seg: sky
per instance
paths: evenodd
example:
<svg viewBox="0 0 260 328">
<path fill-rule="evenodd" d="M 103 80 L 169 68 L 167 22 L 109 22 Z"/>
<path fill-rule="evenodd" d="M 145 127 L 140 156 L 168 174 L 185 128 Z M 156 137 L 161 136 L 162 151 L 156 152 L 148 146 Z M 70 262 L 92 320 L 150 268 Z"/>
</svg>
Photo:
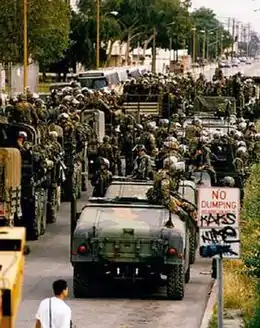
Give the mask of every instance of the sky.
<svg viewBox="0 0 260 328">
<path fill-rule="evenodd" d="M 192 0 L 192 5 L 193 9 L 200 8 L 202 6 L 213 9 L 221 21 L 227 22 L 229 16 L 240 21 L 244 24 L 250 23 L 252 27 L 256 32 L 260 33 L 260 11 L 254 12 L 255 9 L 260 9 L 260 0 Z"/>
</svg>

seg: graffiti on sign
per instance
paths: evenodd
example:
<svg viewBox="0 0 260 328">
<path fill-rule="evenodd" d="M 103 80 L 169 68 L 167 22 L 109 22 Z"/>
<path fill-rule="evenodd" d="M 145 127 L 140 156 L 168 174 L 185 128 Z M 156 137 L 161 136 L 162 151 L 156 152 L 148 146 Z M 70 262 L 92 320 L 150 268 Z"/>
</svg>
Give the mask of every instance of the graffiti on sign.
<svg viewBox="0 0 260 328">
<path fill-rule="evenodd" d="M 200 226 L 200 246 L 203 246 L 215 244 L 230 245 L 230 252 L 224 255 L 225 258 L 238 258 L 240 255 L 240 237 L 239 224 L 240 202 L 240 193 L 239 189 L 233 188 L 199 188 L 198 217 L 198 222 Z"/>
</svg>

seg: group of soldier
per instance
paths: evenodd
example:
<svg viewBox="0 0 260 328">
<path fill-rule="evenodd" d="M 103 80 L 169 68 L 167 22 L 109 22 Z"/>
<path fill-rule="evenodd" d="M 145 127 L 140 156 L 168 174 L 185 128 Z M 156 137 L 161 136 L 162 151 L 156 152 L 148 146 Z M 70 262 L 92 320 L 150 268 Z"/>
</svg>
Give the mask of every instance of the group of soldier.
<svg viewBox="0 0 260 328">
<path fill-rule="evenodd" d="M 9 122 L 32 126 L 36 131 L 40 142 L 34 144 L 28 138 L 26 129 L 21 129 L 17 137 L 17 147 L 23 152 L 32 151 L 45 170 L 52 168 L 56 161 L 61 161 L 65 173 L 69 171 L 71 166 L 92 162 L 94 168 L 91 183 L 94 188 L 93 196 L 103 197 L 114 175 L 125 175 L 138 180 L 154 180 L 154 186 L 147 194 L 149 201 L 162 203 L 174 212 L 194 214 L 195 208 L 186 202 L 181 202 L 177 194 L 179 183 L 182 177 L 195 171 L 205 171 L 209 173 L 213 185 L 223 184 L 230 187 L 239 185 L 235 175 L 239 176 L 241 189 L 249 172 L 251 163 L 259 159 L 258 150 L 260 143 L 260 136 L 252 122 L 243 118 L 243 112 L 253 104 L 257 103 L 256 88 L 252 80 L 245 79 L 239 74 L 232 77 L 225 77 L 221 71 L 217 71 L 212 81 L 206 81 L 202 74 L 196 81 L 191 75 L 167 75 L 147 73 L 137 80 L 131 79 L 125 83 L 123 95 L 119 95 L 115 92 L 93 91 L 82 87 L 76 82 L 60 91 L 54 89 L 45 102 L 28 89 L 26 94 L 10 98 L 2 113 Z M 227 130 L 204 128 L 202 120 L 194 114 L 193 101 L 197 95 L 224 96 L 234 97 L 240 110 L 238 115 L 233 115 L 228 111 L 229 101 L 221 118 Z M 138 119 L 133 115 L 125 114 L 121 103 L 135 100 L 132 96 L 139 97 L 138 101 L 154 101 L 155 96 L 160 99 L 166 109 L 160 118 L 142 114 Z M 107 134 L 100 143 L 93 127 L 93 122 L 83 122 L 80 115 L 83 111 L 95 108 L 105 112 Z M 233 175 L 228 175 L 219 179 L 214 165 L 219 159 L 218 154 L 228 148 L 229 164 Z M 192 118 L 191 123 L 187 124 L 188 116 Z"/>
</svg>

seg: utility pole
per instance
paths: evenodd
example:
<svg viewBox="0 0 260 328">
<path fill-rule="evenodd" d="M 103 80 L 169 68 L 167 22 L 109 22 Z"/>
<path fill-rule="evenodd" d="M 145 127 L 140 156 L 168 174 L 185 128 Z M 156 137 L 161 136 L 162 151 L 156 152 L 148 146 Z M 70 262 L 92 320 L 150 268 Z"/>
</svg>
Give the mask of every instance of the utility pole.
<svg viewBox="0 0 260 328">
<path fill-rule="evenodd" d="M 206 29 L 204 29 L 203 36 L 203 50 L 202 54 L 203 60 L 203 66 L 204 64 L 205 59 L 206 45 Z"/>
<path fill-rule="evenodd" d="M 24 92 L 26 92 L 28 76 L 27 77 L 28 69 L 28 30 L 27 17 L 28 19 L 27 13 L 28 5 L 27 1 L 29 0 L 23 0 L 23 58 L 23 67 L 24 65 L 23 72 L 23 80 Z"/>
<path fill-rule="evenodd" d="M 172 49 L 172 37 L 170 37 L 169 42 L 169 67 L 170 69 L 171 61 L 172 55 L 171 57 Z"/>
<path fill-rule="evenodd" d="M 218 58 L 218 36 L 219 32 L 220 31 L 216 30 L 216 39 L 215 48 L 215 52 L 216 62 Z"/>
<path fill-rule="evenodd" d="M 209 60 L 209 34 L 207 30 L 207 35 L 206 36 L 207 40 L 206 45 L 207 43 L 206 48 L 207 46 L 206 51 L 206 59 Z"/>
<path fill-rule="evenodd" d="M 249 50 L 251 49 L 249 49 L 251 38 L 251 29 L 250 22 L 247 27 L 247 57 L 249 57 Z"/>
<path fill-rule="evenodd" d="M 197 62 L 196 61 L 196 28 L 194 27 L 192 28 L 193 36 L 193 63 Z"/>
<path fill-rule="evenodd" d="M 152 73 L 156 73 L 156 37 L 157 31 L 156 33 L 156 29 L 154 26 L 153 31 L 153 39 L 152 54 Z"/>
<path fill-rule="evenodd" d="M 96 67 L 98 70 L 100 63 L 100 0 L 96 0 L 96 33 Z"/>
<path fill-rule="evenodd" d="M 235 43 L 235 24 L 236 22 L 234 18 L 233 17 L 232 26 L 232 41 L 233 39 L 232 46 L 232 53 L 231 57 L 233 60 L 234 53 L 234 49 L 235 51 L 234 47 Z"/>
</svg>

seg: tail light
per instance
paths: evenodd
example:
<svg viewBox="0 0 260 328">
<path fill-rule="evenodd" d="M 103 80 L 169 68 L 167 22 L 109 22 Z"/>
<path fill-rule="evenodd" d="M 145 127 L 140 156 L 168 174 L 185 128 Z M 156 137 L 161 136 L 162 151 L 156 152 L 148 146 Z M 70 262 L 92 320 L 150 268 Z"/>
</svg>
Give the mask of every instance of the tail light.
<svg viewBox="0 0 260 328">
<path fill-rule="evenodd" d="M 168 251 L 168 255 L 172 256 L 173 255 L 177 255 L 177 252 L 175 248 L 169 248 Z"/>
<path fill-rule="evenodd" d="M 79 246 L 77 250 L 79 254 L 85 254 L 88 250 L 86 245 L 82 245 L 80 246 Z"/>
</svg>

